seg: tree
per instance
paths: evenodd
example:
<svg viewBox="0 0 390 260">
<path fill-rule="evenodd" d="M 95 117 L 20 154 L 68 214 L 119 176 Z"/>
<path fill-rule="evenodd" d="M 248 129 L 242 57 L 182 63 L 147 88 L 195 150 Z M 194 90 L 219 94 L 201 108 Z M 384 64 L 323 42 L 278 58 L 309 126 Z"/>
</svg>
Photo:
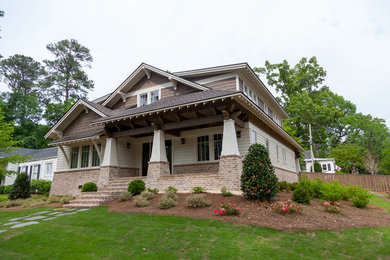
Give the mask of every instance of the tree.
<svg viewBox="0 0 390 260">
<path fill-rule="evenodd" d="M 363 148 L 357 145 L 349 144 L 342 144 L 344 145 L 339 145 L 331 151 L 330 156 L 331 157 L 335 159 L 337 165 L 341 167 L 341 172 L 346 173 L 358 173 L 364 171 L 364 166 L 362 160 Z"/>
<path fill-rule="evenodd" d="M 66 113 L 75 102 L 75 100 L 71 99 L 68 100 L 60 103 L 55 104 L 53 103 L 47 104 L 45 112 L 43 116 L 43 117 L 46 121 L 48 126 L 52 126 Z"/>
<path fill-rule="evenodd" d="M 50 44 L 47 45 L 47 49 L 55 56 L 55 60 L 44 60 L 47 70 L 49 74 L 47 78 L 46 85 L 51 96 L 57 100 L 57 102 L 67 101 L 71 98 L 76 99 L 85 97 L 88 90 L 92 90 L 94 87 L 93 81 L 88 79 L 87 75 L 83 69 L 86 67 L 90 68 L 93 59 L 90 53 L 89 49 L 79 44 L 77 40 L 72 39 L 70 40 L 63 40 L 56 43 Z"/>
<path fill-rule="evenodd" d="M 13 136 L 14 128 L 13 124 L 5 122 L 4 114 L 2 111 L 2 106 L 0 103 L 0 153 L 3 155 L 0 158 L 0 179 L 3 179 L 7 175 L 14 173 L 14 172 L 7 170 L 3 167 L 9 164 L 7 163 L 18 163 L 24 161 L 26 158 L 14 153 L 18 144 L 18 142 L 13 140 Z"/>
<path fill-rule="evenodd" d="M 366 169 L 370 174 L 375 175 L 377 174 L 378 170 L 378 162 L 377 158 L 376 158 L 371 154 L 369 150 L 368 150 L 364 156 L 363 159 L 363 163 Z"/>
<path fill-rule="evenodd" d="M 243 164 L 243 172 L 241 176 L 241 189 L 246 197 L 250 199 L 258 199 L 262 201 L 269 200 L 276 195 L 278 178 L 276 176 L 272 165 L 270 160 L 268 151 L 263 145 L 259 144 L 254 144 L 249 147 L 248 153 L 245 157 Z"/>
<path fill-rule="evenodd" d="M 31 197 L 30 188 L 30 181 L 26 173 L 19 173 L 8 196 L 9 200 L 24 199 L 29 198 Z"/>
</svg>

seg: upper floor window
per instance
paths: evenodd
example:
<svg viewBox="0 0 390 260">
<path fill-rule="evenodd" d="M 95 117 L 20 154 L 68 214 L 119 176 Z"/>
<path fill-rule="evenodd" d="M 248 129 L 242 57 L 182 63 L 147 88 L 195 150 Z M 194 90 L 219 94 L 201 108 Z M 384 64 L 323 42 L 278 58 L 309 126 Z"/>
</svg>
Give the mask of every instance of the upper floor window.
<svg viewBox="0 0 390 260">
<path fill-rule="evenodd" d="M 264 109 L 264 103 L 258 96 L 257 101 L 258 105 L 263 111 Z"/>
<path fill-rule="evenodd" d="M 155 102 L 159 100 L 159 90 L 154 91 L 150 92 L 151 96 L 151 100 L 150 104 L 151 103 Z"/>
<path fill-rule="evenodd" d="M 274 115 L 273 111 L 269 108 L 268 109 L 268 115 L 273 119 L 274 119 Z"/>
<path fill-rule="evenodd" d="M 147 101 L 148 99 L 148 94 L 146 93 L 142 93 L 144 94 L 140 94 L 139 99 L 139 104 L 140 108 L 141 106 L 145 106 L 149 103 Z"/>
</svg>

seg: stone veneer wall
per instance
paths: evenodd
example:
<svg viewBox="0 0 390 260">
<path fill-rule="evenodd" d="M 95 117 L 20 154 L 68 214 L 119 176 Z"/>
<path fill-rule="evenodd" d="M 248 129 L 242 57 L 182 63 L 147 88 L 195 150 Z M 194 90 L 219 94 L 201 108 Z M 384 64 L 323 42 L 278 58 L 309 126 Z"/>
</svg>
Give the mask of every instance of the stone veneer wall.
<svg viewBox="0 0 390 260">
<path fill-rule="evenodd" d="M 219 165 L 218 161 L 213 163 L 205 163 L 195 164 L 175 165 L 173 167 L 173 173 L 174 175 L 178 174 L 182 174 L 205 173 L 217 173 L 218 171 Z"/>
<path fill-rule="evenodd" d="M 87 182 L 91 182 L 98 183 L 100 172 L 100 168 L 95 169 L 73 170 L 69 171 L 55 172 L 54 174 L 50 192 L 50 195 L 64 195 L 68 194 L 73 195 L 78 195 L 82 191 L 78 187 L 83 184 Z"/>
<path fill-rule="evenodd" d="M 289 183 L 296 182 L 298 181 L 299 177 L 298 173 L 283 169 L 279 168 L 274 166 L 274 170 L 279 182 L 281 181 L 285 181 Z"/>
</svg>

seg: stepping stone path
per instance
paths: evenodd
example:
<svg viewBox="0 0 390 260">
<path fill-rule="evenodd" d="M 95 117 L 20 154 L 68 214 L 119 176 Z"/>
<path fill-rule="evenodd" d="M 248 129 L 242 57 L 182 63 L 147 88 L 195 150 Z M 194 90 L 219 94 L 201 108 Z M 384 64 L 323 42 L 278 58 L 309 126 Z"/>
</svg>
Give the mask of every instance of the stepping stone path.
<svg viewBox="0 0 390 260">
<path fill-rule="evenodd" d="M 8 228 L 14 229 L 36 224 L 40 224 L 41 223 L 36 220 L 43 221 L 47 221 L 51 220 L 56 219 L 61 216 L 71 215 L 76 214 L 79 212 L 90 210 L 91 209 L 84 208 L 80 209 L 71 208 L 67 209 L 55 209 L 46 211 L 42 211 L 30 214 L 23 217 L 19 217 L 10 219 L 5 223 L 1 225 L 2 229 L 0 229 L 0 233 L 3 233 L 9 230 Z"/>
</svg>

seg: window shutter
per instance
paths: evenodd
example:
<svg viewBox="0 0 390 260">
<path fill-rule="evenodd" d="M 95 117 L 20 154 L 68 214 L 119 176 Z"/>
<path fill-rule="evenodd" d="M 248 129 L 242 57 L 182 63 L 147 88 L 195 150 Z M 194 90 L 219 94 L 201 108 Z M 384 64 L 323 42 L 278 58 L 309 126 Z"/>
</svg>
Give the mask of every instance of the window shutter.
<svg viewBox="0 0 390 260">
<path fill-rule="evenodd" d="M 32 173 L 33 167 L 31 164 L 30 169 L 29 179 L 31 180 L 32 176 Z M 27 175 L 27 170 L 26 173 Z"/>
<path fill-rule="evenodd" d="M 38 168 L 37 179 L 41 178 L 40 177 L 40 166 L 42 165 L 38 164 Z"/>
<path fill-rule="evenodd" d="M 20 173 L 21 167 L 18 167 L 18 173 Z"/>
</svg>

